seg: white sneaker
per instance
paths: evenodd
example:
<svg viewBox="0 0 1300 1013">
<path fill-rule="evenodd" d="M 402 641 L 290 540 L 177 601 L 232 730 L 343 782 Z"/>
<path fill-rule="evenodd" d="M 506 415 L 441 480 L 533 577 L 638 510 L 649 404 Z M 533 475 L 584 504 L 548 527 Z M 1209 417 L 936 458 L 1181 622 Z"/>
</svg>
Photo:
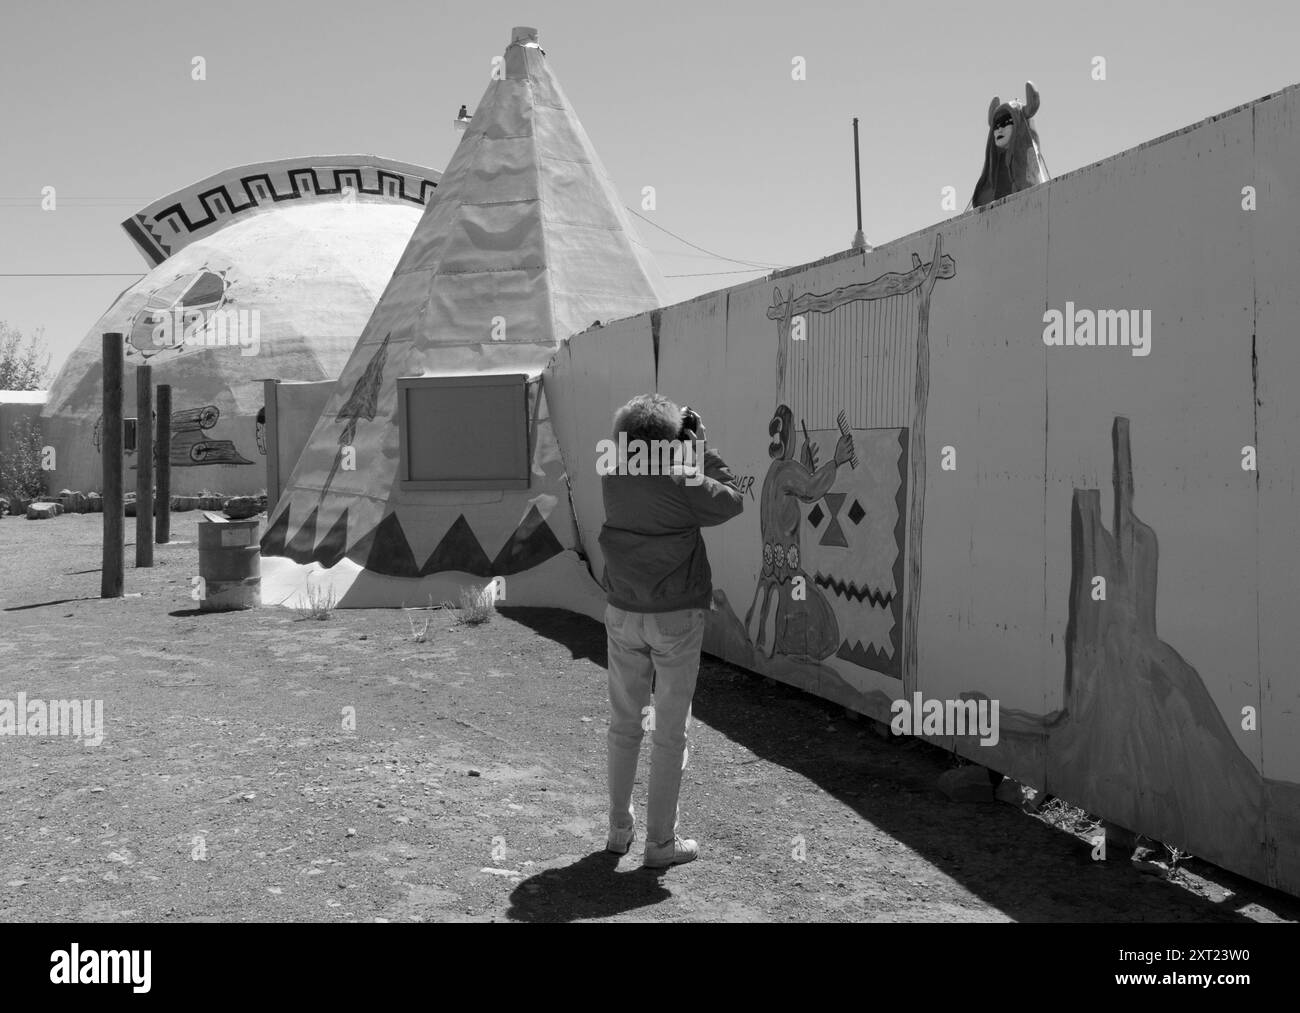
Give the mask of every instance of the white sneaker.
<svg viewBox="0 0 1300 1013">
<path fill-rule="evenodd" d="M 669 844 L 657 845 L 646 843 L 644 865 L 650 868 L 665 868 L 678 864 L 685 864 L 698 858 L 699 851 L 697 842 L 692 839 L 683 839 L 679 837 Z"/>
<path fill-rule="evenodd" d="M 607 841 L 606 851 L 620 855 L 626 854 L 635 838 L 635 827 L 627 829 L 611 829 Z"/>
</svg>

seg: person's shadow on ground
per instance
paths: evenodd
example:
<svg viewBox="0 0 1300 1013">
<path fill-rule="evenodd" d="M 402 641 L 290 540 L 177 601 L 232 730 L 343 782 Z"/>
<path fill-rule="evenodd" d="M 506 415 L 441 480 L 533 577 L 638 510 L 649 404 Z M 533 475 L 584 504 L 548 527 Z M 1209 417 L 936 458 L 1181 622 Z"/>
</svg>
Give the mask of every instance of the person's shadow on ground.
<svg viewBox="0 0 1300 1013">
<path fill-rule="evenodd" d="M 507 912 L 509 920 L 527 922 L 564 922 L 582 919 L 607 917 L 662 902 L 673 896 L 660 880 L 666 870 L 653 870 L 640 867 L 628 872 L 617 872 L 620 857 L 602 850 L 580 859 L 567 867 L 546 870 L 522 882 L 510 895 L 511 906 Z"/>
</svg>

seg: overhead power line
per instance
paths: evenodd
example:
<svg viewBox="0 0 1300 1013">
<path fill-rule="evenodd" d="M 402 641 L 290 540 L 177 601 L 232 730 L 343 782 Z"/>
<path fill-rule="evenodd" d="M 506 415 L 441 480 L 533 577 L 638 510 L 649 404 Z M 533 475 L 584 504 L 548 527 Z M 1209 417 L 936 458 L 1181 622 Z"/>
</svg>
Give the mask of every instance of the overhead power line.
<svg viewBox="0 0 1300 1013">
<path fill-rule="evenodd" d="M 743 270 L 723 271 L 665 275 L 664 278 L 685 278 L 724 275 L 731 275 L 745 273 L 752 273 L 769 270 L 766 268 L 751 268 Z"/>
<path fill-rule="evenodd" d="M 729 257 L 717 254 L 702 247 L 659 225 L 630 207 L 624 207 L 639 219 L 690 247 L 719 260 L 735 263 L 766 270 L 783 269 L 789 265 L 779 265 Z"/>
<path fill-rule="evenodd" d="M 57 200 L 57 207 L 94 208 L 122 207 L 139 209 L 148 206 L 150 201 L 134 201 L 98 198 L 83 198 L 58 195 Z M 4 196 L 0 194 L 0 208 L 24 208 L 41 209 L 44 199 L 38 196 L 34 197 Z"/>
<path fill-rule="evenodd" d="M 711 259 L 743 265 L 747 270 L 687 273 L 664 275 L 670 278 L 698 277 L 750 273 L 783 269 L 789 266 L 730 257 L 716 253 L 690 241 L 646 217 L 630 207 L 624 207 L 637 218 L 703 255 L 702 259 Z M 145 277 L 143 272 L 28 272 L 18 273 L 0 272 L 0 277 L 17 278 L 66 277 Z M 659 255 L 689 257 L 697 255 L 656 251 Z M 14 198 L 0 197 L 0 201 Z"/>
</svg>

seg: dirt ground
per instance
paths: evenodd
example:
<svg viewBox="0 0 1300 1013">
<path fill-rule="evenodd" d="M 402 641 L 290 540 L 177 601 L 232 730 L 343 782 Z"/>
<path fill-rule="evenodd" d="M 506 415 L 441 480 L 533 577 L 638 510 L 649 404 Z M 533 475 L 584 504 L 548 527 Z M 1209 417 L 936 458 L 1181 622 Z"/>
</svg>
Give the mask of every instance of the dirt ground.
<svg viewBox="0 0 1300 1013">
<path fill-rule="evenodd" d="M 106 737 L 98 748 L 62 737 L 0 737 L 0 921 L 570 921 L 1298 921 L 1300 902 L 1193 859 L 1173 873 L 1135 867 L 1123 854 L 1093 862 L 1087 839 L 1006 804 L 951 803 L 934 786 L 954 758 L 802 693 L 706 658 L 700 677 L 682 805 L 683 832 L 701 841 L 699 861 L 660 873 L 640 869 L 642 838 L 622 860 L 604 853 L 606 695 L 603 627 L 560 610 L 507 608 L 483 627 L 460 626 L 448 612 L 430 612 L 426 640 L 418 643 L 402 611 L 336 611 L 325 621 L 302 620 L 284 608 L 201 615 L 188 592 L 197 569 L 196 512 L 173 515 L 173 545 L 158 547 L 153 570 L 133 569 L 134 521 L 127 520 L 126 599 L 99 600 L 101 516 L 69 515 L 48 521 L 0 518 L 0 699 L 102 699 Z M 635 804 L 643 815 L 646 746 Z"/>
</svg>

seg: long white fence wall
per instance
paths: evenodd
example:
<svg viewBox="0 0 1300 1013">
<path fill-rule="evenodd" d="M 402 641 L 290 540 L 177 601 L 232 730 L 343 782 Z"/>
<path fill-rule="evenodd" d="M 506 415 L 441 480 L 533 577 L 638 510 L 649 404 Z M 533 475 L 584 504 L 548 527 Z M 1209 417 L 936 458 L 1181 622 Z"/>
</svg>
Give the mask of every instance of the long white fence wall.
<svg viewBox="0 0 1300 1013">
<path fill-rule="evenodd" d="M 996 702 L 998 734 L 953 735 L 919 724 L 926 737 L 1122 824 L 1258 879 L 1300 894 L 1300 714 L 1297 469 L 1300 435 L 1300 92 L 1293 88 L 866 254 L 848 254 L 573 337 L 548 370 L 583 545 L 598 579 L 603 566 L 596 540 L 603 517 L 593 447 L 608 432 L 611 409 L 633 394 L 655 388 L 702 411 L 711 442 L 746 483 L 746 513 L 706 535 L 717 591 L 709 651 L 888 722 L 898 700 Z M 1131 311 L 1147 347 L 1044 344 L 1045 312 L 1071 310 L 1079 331 L 1088 312 L 1118 327 L 1118 311 Z M 852 437 L 853 458 L 834 463 L 842 433 Z"/>
</svg>

